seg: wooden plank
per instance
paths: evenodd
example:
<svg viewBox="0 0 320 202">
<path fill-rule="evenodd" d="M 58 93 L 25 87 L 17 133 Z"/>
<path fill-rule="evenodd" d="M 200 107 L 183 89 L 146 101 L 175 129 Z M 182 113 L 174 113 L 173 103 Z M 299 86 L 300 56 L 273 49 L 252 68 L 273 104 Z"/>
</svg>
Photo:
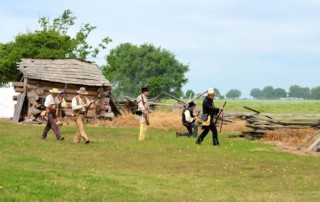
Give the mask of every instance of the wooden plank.
<svg viewBox="0 0 320 202">
<path fill-rule="evenodd" d="M 13 87 L 23 87 L 24 86 L 24 82 L 12 82 Z"/>
<path fill-rule="evenodd" d="M 314 143 L 307 148 L 307 151 L 311 151 L 315 149 L 320 143 L 320 138 L 318 138 Z"/>
<path fill-rule="evenodd" d="M 319 134 L 320 134 L 320 130 L 319 130 L 314 133 L 308 138 L 299 146 L 295 149 L 298 150 L 299 150 L 305 145 L 309 142 L 316 136 Z"/>
<path fill-rule="evenodd" d="M 19 122 L 21 115 L 22 108 L 24 103 L 25 97 L 26 97 L 24 93 L 23 94 L 19 94 L 18 97 L 17 105 L 16 105 L 14 113 L 13 121 L 15 122 Z"/>
</svg>

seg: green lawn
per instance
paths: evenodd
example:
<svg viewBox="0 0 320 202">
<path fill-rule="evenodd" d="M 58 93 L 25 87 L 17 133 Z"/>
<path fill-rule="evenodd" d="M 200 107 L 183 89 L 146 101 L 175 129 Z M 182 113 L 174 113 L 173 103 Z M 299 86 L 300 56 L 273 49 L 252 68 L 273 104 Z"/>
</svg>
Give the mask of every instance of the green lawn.
<svg viewBox="0 0 320 202">
<path fill-rule="evenodd" d="M 0 201 L 318 201 L 320 197 L 320 183 L 317 175 L 320 167 L 319 156 L 300 156 L 288 153 L 273 151 L 273 146 L 255 142 L 226 138 L 226 134 L 221 134 L 221 147 L 214 147 L 210 144 L 211 138 L 207 138 L 201 146 L 194 144 L 195 140 L 191 138 L 175 138 L 174 133 L 157 130 L 149 131 L 149 139 L 143 142 L 137 142 L 138 129 L 128 129 L 97 127 L 87 127 L 86 130 L 93 143 L 87 144 L 72 145 L 72 139 L 76 128 L 69 126 L 61 129 L 66 141 L 60 142 L 55 140 L 54 135 L 50 132 L 46 141 L 39 140 L 44 126 L 16 125 L 3 120 L 0 123 Z"/>
<path fill-rule="evenodd" d="M 320 114 L 320 100 L 220 100 L 215 100 L 216 107 L 221 107 L 225 101 L 227 101 L 226 111 L 233 112 L 251 112 L 243 108 L 243 106 L 247 106 L 257 110 L 264 113 L 291 113 L 314 114 Z M 201 104 L 202 102 L 200 98 L 196 101 L 198 108 L 202 109 L 201 108 Z M 165 103 L 177 103 L 176 101 L 172 100 L 166 100 Z"/>
</svg>

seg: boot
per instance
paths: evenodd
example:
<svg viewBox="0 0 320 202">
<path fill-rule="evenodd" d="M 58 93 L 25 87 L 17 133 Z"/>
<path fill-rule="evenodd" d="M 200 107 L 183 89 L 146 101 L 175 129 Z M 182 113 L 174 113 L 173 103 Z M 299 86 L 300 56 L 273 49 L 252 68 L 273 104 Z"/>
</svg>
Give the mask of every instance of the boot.
<svg viewBox="0 0 320 202">
<path fill-rule="evenodd" d="M 213 144 L 214 146 L 218 146 L 219 144 L 219 142 L 217 138 L 214 138 L 213 140 Z"/>
<path fill-rule="evenodd" d="M 200 135 L 198 139 L 197 137 L 196 144 L 197 144 L 201 145 L 202 141 L 200 137 Z"/>
</svg>

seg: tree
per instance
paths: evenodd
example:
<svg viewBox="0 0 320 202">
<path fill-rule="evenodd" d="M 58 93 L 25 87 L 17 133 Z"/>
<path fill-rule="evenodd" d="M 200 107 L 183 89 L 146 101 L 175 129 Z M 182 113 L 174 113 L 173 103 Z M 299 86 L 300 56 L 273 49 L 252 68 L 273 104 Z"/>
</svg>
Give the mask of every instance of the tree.
<svg viewBox="0 0 320 202">
<path fill-rule="evenodd" d="M 181 63 L 176 59 L 174 54 L 167 50 L 155 46 L 151 44 L 144 44 L 139 46 L 128 43 L 124 43 L 111 50 L 109 55 L 107 57 L 107 65 L 103 67 L 103 73 L 113 84 L 113 89 L 115 93 L 121 96 L 127 95 L 130 96 L 135 96 L 139 94 L 141 86 L 147 86 L 150 91 L 150 96 L 155 96 L 163 92 L 170 93 L 177 96 L 183 95 L 181 89 L 183 85 L 188 81 L 184 74 L 189 70 L 188 66 Z"/>
<path fill-rule="evenodd" d="M 226 95 L 227 98 L 230 99 L 236 99 L 240 97 L 241 95 L 241 91 L 240 91 L 236 89 L 231 89 Z"/>
<path fill-rule="evenodd" d="M 293 86 L 290 86 L 288 95 L 290 96 L 288 97 L 295 98 L 301 98 L 301 93 L 302 91 L 300 86 L 296 85 L 291 85 Z"/>
<path fill-rule="evenodd" d="M 311 93 L 310 88 L 306 87 L 302 87 L 301 89 L 301 93 L 299 94 L 301 94 L 301 98 L 305 99 L 309 99 L 311 97 Z"/>
<path fill-rule="evenodd" d="M 271 86 L 265 86 L 267 87 L 263 88 L 262 93 L 262 98 L 267 99 L 273 99 L 274 97 L 274 88 Z"/>
<path fill-rule="evenodd" d="M 311 98 L 319 100 L 320 98 L 320 86 L 318 86 L 311 89 Z"/>
<path fill-rule="evenodd" d="M 194 91 L 190 90 L 187 90 L 184 97 L 186 99 L 193 98 L 195 95 Z"/>
<path fill-rule="evenodd" d="M 39 18 L 39 22 L 41 29 L 35 31 L 17 35 L 13 41 L 5 44 L 0 43 L 0 86 L 12 81 L 16 80 L 19 74 L 16 63 L 20 61 L 20 59 L 24 57 L 29 58 L 49 58 L 53 59 L 60 58 L 74 58 L 84 60 L 86 60 L 88 56 L 95 58 L 101 49 L 105 49 L 107 44 L 112 41 L 108 37 L 104 38 L 100 44 L 95 48 L 87 43 L 87 39 L 89 35 L 96 27 L 89 24 L 84 24 L 77 33 L 75 37 L 71 37 L 67 33 L 74 24 L 76 18 L 70 10 L 65 10 L 61 16 L 54 19 L 51 23 L 44 17 Z"/>
<path fill-rule="evenodd" d="M 220 89 L 214 88 L 215 93 L 215 97 L 217 97 L 219 99 L 224 99 L 224 96 L 222 95 L 221 94 L 219 90 Z"/>
<path fill-rule="evenodd" d="M 276 90 L 275 88 L 273 94 L 274 98 L 281 99 L 282 98 L 286 98 L 287 96 L 287 91 L 286 93 L 285 89 L 280 88 L 276 88 Z"/>
<path fill-rule="evenodd" d="M 258 88 L 255 88 L 251 90 L 250 94 L 253 98 L 257 99 L 261 99 L 262 95 L 262 91 Z"/>
</svg>

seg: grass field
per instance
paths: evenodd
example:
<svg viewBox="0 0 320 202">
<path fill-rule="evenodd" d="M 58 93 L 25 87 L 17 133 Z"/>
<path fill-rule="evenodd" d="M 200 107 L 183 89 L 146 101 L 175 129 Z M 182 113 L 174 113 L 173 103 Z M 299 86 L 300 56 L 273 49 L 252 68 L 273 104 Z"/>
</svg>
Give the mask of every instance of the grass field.
<svg viewBox="0 0 320 202">
<path fill-rule="evenodd" d="M 291 113 L 314 114 L 320 114 L 320 100 L 220 100 L 215 100 L 216 107 L 221 107 L 225 101 L 227 101 L 226 111 L 233 112 L 251 112 L 243 108 L 243 106 L 247 106 L 257 110 L 263 113 Z M 198 108 L 201 108 L 201 104 L 202 102 L 200 98 L 196 101 Z M 173 100 L 167 100 L 164 102 L 171 103 L 178 103 Z"/>
<path fill-rule="evenodd" d="M 222 146 L 214 147 L 210 144 L 211 138 L 207 137 L 201 146 L 195 145 L 195 140 L 191 138 L 176 138 L 173 131 L 155 130 L 149 131 L 149 139 L 143 142 L 137 142 L 138 128 L 129 129 L 98 127 L 87 127 L 86 130 L 93 143 L 87 144 L 72 145 L 72 139 L 76 128 L 71 126 L 61 128 L 65 138 L 65 142 L 59 142 L 54 139 L 54 135 L 50 132 L 46 141 L 41 141 L 40 136 L 44 126 L 17 125 L 1 119 L 0 124 L 0 201 L 318 201 L 320 197 L 320 184 L 317 176 L 320 166 L 319 156 L 302 156 L 276 151 L 274 146 L 256 142 L 226 138 L 226 132 L 220 136 Z"/>
</svg>

